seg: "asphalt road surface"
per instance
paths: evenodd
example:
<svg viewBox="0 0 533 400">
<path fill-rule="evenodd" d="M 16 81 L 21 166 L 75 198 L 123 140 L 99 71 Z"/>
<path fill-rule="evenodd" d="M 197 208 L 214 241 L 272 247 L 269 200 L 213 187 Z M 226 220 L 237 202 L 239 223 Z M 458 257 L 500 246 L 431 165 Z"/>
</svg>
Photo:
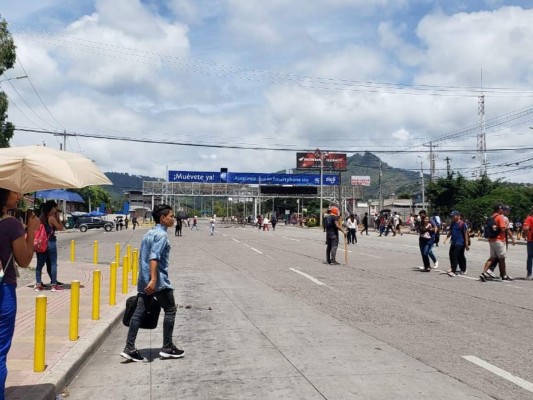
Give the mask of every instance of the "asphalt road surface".
<svg viewBox="0 0 533 400">
<path fill-rule="evenodd" d="M 275 231 L 263 232 L 251 227 L 226 227 L 218 224 L 215 236 L 209 236 L 207 223 L 201 222 L 199 231 L 191 231 L 184 226 L 183 237 L 177 237 L 169 230 L 172 246 L 170 279 L 176 283 L 176 298 L 179 303 L 190 301 L 182 275 L 192 271 L 208 273 L 213 270 L 238 271 L 299 303 L 309 306 L 374 338 L 453 379 L 496 399 L 533 399 L 533 369 L 531 363 L 533 356 L 533 281 L 525 281 L 526 245 L 509 246 L 508 255 L 508 274 L 516 278 L 513 282 L 480 282 L 478 277 L 489 252 L 487 241 L 474 239 L 471 250 L 467 252 L 468 270 L 465 276 L 448 277 L 444 272 L 449 266 L 447 244 L 433 249 L 441 265 L 429 273 L 416 270 L 421 264 L 417 235 L 379 237 L 372 230 L 369 236 L 358 236 L 358 244 L 348 246 L 348 265 L 333 266 L 322 264 L 325 257 L 325 234 L 317 229 L 304 229 L 279 225 Z M 126 329 L 119 325 L 107 341 L 67 389 L 73 399 L 81 398 L 83 376 L 91 371 L 111 362 L 120 362 L 117 355 L 122 350 Z M 65 234 L 81 243 L 104 238 L 107 245 L 112 246 L 118 241 L 124 244 L 129 240 L 137 247 L 145 230 L 105 233 L 101 231 Z M 109 388 L 126 378 L 118 373 L 109 379 Z M 337 260 L 344 264 L 344 244 L 340 243 Z M 61 239 L 60 251 L 67 251 L 69 241 Z M 180 330 L 180 313 L 177 319 L 175 333 Z M 195 324 L 195 318 L 187 318 L 187 324 Z M 203 298 L 202 306 L 208 306 L 209 299 Z M 88 252 L 82 256 L 90 260 L 92 255 Z M 147 335 L 140 331 L 139 337 Z"/>
</svg>

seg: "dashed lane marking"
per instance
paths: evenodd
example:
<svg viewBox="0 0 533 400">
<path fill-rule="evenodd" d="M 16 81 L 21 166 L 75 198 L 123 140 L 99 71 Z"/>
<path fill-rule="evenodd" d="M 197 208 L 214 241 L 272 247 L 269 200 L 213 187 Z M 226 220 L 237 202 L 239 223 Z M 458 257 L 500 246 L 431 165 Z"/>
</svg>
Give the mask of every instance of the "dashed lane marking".
<svg viewBox="0 0 533 400">
<path fill-rule="evenodd" d="M 465 359 L 493 373 L 498 376 L 511 382 L 528 391 L 533 392 L 533 383 L 527 381 L 510 373 L 491 364 L 475 356 L 461 356 Z"/>
<path fill-rule="evenodd" d="M 252 247 L 249 247 L 250 249 L 260 254 L 264 254 L 262 252 Z"/>
<path fill-rule="evenodd" d="M 231 238 L 232 240 L 238 243 L 240 243 L 240 241 L 234 238 Z"/>
<path fill-rule="evenodd" d="M 289 268 L 290 270 L 299 274 L 305 277 L 310 280 L 316 284 L 320 286 L 325 285 L 326 284 L 313 277 L 303 272 L 293 268 Z"/>
<path fill-rule="evenodd" d="M 365 256 L 378 259 L 382 259 L 382 257 L 371 254 L 365 253 L 360 253 L 361 256 Z"/>
</svg>

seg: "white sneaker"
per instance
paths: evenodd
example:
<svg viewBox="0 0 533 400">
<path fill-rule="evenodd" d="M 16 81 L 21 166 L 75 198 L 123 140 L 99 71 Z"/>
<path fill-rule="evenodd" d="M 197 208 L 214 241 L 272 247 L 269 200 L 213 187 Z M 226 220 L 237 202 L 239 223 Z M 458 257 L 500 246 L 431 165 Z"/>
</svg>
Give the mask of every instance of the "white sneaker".
<svg viewBox="0 0 533 400">
<path fill-rule="evenodd" d="M 492 270 L 488 269 L 488 270 L 484 272 L 490 276 L 490 277 L 495 278 L 496 278 L 496 276 Z"/>
<path fill-rule="evenodd" d="M 433 268 L 436 269 L 437 269 L 439 264 L 437 260 L 434 264 Z"/>
<path fill-rule="evenodd" d="M 527 275 L 525 278 L 525 280 L 533 280 L 533 275 Z"/>
</svg>

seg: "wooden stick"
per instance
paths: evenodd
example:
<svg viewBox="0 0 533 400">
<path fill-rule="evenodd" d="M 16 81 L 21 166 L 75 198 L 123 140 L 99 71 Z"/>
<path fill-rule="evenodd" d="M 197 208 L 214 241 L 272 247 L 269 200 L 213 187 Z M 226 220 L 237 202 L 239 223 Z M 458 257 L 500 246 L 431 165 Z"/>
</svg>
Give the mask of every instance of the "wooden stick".
<svg viewBox="0 0 533 400">
<path fill-rule="evenodd" d="M 344 236 L 344 241 L 345 257 L 345 264 L 348 265 L 348 255 L 347 242 L 347 238 L 346 234 L 342 235 Z"/>
</svg>

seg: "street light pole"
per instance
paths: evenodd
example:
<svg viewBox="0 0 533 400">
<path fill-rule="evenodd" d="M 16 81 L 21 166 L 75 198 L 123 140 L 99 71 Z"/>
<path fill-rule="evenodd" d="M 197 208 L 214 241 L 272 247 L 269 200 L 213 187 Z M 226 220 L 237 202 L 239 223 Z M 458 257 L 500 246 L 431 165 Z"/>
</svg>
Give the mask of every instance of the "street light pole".
<svg viewBox="0 0 533 400">
<path fill-rule="evenodd" d="M 26 75 L 22 75 L 24 76 L 20 76 L 12 78 L 8 78 L 1 80 L 0 81 L 0 85 L 2 82 L 6 82 L 8 81 L 21 79 L 28 78 L 28 76 Z"/>
<path fill-rule="evenodd" d="M 318 157 L 320 161 L 320 208 L 319 225 L 321 229 L 323 226 L 323 168 L 324 154 L 317 148 L 315 151 L 315 157 Z"/>
</svg>

